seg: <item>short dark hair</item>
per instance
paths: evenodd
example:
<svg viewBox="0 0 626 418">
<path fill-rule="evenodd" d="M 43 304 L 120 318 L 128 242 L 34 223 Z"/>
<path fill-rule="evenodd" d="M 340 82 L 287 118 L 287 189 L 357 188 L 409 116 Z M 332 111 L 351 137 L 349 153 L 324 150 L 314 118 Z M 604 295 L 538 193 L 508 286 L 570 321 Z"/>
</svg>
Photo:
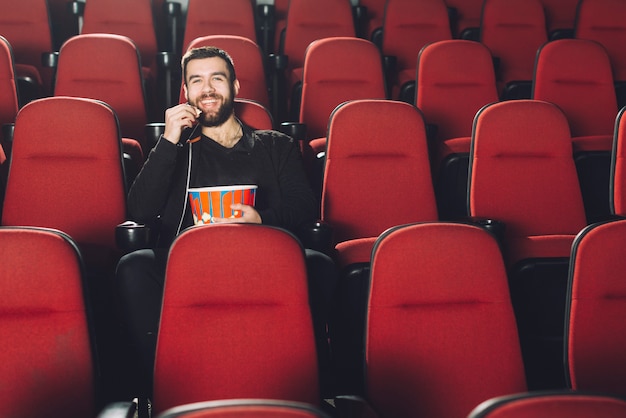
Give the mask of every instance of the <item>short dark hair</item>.
<svg viewBox="0 0 626 418">
<path fill-rule="evenodd" d="M 187 65 L 191 60 L 218 57 L 225 61 L 230 74 L 230 81 L 232 85 L 236 79 L 236 75 L 233 61 L 230 55 L 225 51 L 213 46 L 203 46 L 201 47 L 193 48 L 186 52 L 183 57 L 181 62 L 182 68 L 183 81 L 186 86 Z"/>
</svg>

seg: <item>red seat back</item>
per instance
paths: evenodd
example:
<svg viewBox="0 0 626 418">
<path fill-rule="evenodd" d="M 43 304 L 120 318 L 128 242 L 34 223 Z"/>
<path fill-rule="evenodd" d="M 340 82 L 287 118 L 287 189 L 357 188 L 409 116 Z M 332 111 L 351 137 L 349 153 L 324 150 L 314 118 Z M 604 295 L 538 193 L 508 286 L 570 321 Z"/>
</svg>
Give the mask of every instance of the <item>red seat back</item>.
<svg viewBox="0 0 626 418">
<path fill-rule="evenodd" d="M 501 96 L 505 96 L 507 87 L 510 87 L 510 83 L 522 81 L 530 82 L 533 78 L 536 53 L 539 48 L 548 41 L 544 10 L 540 0 L 485 0 L 482 11 L 480 41 L 489 48 L 493 56 L 497 58 L 498 63 L 496 75 L 499 85 Z"/>
<path fill-rule="evenodd" d="M 147 142 L 145 136 L 145 126 L 148 121 L 147 103 L 144 91 L 139 52 L 132 40 L 125 36 L 110 34 L 86 34 L 73 37 L 66 42 L 60 50 L 56 76 L 55 96 L 68 96 L 89 98 L 103 101 L 113 108 L 119 120 L 122 136 L 138 140 L 147 151 Z"/>
<path fill-rule="evenodd" d="M 154 383 L 154 407 L 157 412 L 182 404 L 207 400 L 242 398 L 282 399 L 317 404 L 319 393 L 316 358 L 303 249 L 292 235 L 282 230 L 266 226 L 247 224 L 226 224 L 195 227 L 180 234 L 170 250 L 167 266 L 162 309 L 157 345 Z M 245 261 L 238 249 L 242 241 L 247 245 Z"/>
<path fill-rule="evenodd" d="M 626 311 L 626 302 L 621 296 L 626 290 L 626 220 L 591 225 L 578 235 L 573 246 L 566 309 L 566 348 L 567 372 L 571 389 L 610 393 L 626 397 L 626 361 L 621 354 L 626 348 L 626 327 L 622 320 Z"/>
<path fill-rule="evenodd" d="M 67 97 L 50 97 L 31 102 L 19 111 L 16 121 L 12 156 L 3 211 L 2 225 L 24 225 L 56 228 L 68 234 L 81 246 L 95 245 L 101 249 L 93 255 L 105 258 L 106 249 L 116 252 L 115 227 L 126 219 L 126 201 L 119 130 L 114 111 L 104 103 L 90 99 Z"/>
<path fill-rule="evenodd" d="M 244 37 L 257 44 L 257 38 L 255 26 L 255 18 L 253 5 L 254 1 L 248 0 L 189 0 L 186 13 L 185 32 L 183 40 L 183 50 L 186 50 L 194 39 L 201 37 L 212 35 L 232 35 Z"/>
<path fill-rule="evenodd" d="M 451 28 L 446 5 L 443 0 L 423 0 L 419 1 L 407 0 L 388 0 L 386 5 L 383 26 L 382 52 L 386 56 L 395 56 L 395 73 L 389 75 L 392 85 L 391 98 L 400 98 L 400 89 L 408 82 L 414 82 L 417 57 L 422 47 L 429 43 L 452 38 Z"/>
<path fill-rule="evenodd" d="M 481 228 L 464 224 L 438 223 L 424 223 L 393 228 L 379 237 L 372 253 L 366 341 L 366 396 L 380 416 L 465 417 L 477 404 L 490 397 L 526 391 L 526 383 L 516 323 L 510 299 L 506 271 L 497 242 L 492 235 Z"/>
<path fill-rule="evenodd" d="M 96 415 L 96 371 L 90 329 L 85 302 L 86 291 L 83 287 L 81 256 L 72 239 L 59 231 L 39 228 L 20 228 L 2 227 L 0 231 L 0 281 L 3 295 L 1 304 L 0 337 L 2 344 L 0 367 L 0 374 L 6 383 L 0 393 L 0 408 L 5 416 L 34 417 L 50 416 L 75 418 L 92 417 Z"/>
<path fill-rule="evenodd" d="M 610 150 L 615 119 L 618 109 L 610 61 L 605 49 L 599 44 L 593 41 L 578 39 L 561 39 L 547 43 L 537 52 L 533 98 L 554 103 L 561 109 L 567 118 L 573 137 L 594 136 L 602 135 L 607 139 L 602 142 L 602 150 Z"/>
<path fill-rule="evenodd" d="M 162 413 L 158 418 L 275 418 L 330 418 L 326 413 L 312 405 L 301 403 L 288 401 L 266 400 L 242 399 L 229 400 L 207 401 L 174 407 Z"/>
<path fill-rule="evenodd" d="M 623 1 L 615 0 L 583 0 L 579 2 L 575 20 L 575 38 L 592 40 L 597 42 L 605 48 L 610 59 L 613 71 L 614 80 L 626 81 L 626 57 L 623 51 L 623 46 L 626 41 L 626 24 L 622 18 L 626 13 L 626 5 Z"/>
<path fill-rule="evenodd" d="M 593 416 L 600 416 L 608 418 L 614 418 L 623 417 L 626 413 L 626 400 L 605 394 L 564 391 L 539 391 L 535 392 L 522 393 L 499 397 L 485 401 L 474 409 L 468 418 L 524 418 L 528 417 L 543 418 L 585 418 Z"/>
</svg>

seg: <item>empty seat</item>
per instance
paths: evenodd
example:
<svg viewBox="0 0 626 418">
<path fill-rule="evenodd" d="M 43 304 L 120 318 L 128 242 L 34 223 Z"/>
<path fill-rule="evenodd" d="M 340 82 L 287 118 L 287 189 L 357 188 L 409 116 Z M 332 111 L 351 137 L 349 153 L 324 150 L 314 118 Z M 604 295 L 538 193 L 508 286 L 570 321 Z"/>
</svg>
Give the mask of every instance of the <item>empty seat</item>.
<svg viewBox="0 0 626 418">
<path fill-rule="evenodd" d="M 486 401 L 477 406 L 471 413 L 468 418 L 523 418 L 531 416 L 537 418 L 585 418 L 593 416 L 600 416 L 608 418 L 614 418 L 623 417 L 626 413 L 626 400 L 606 394 L 564 391 L 540 391 L 536 392 L 527 392 L 494 398 Z"/>
<path fill-rule="evenodd" d="M 456 39 L 435 42 L 427 45 L 420 51 L 417 61 L 417 85 L 415 103 L 424 114 L 431 150 L 431 160 L 436 187 L 439 212 L 443 219 L 451 219 L 467 216 L 467 171 L 472 127 L 475 114 L 485 105 L 498 101 L 498 91 L 490 52 L 483 44 L 473 41 Z"/>
<path fill-rule="evenodd" d="M 417 57 L 422 47 L 429 43 L 452 38 L 447 9 L 444 0 L 387 0 L 383 22 L 382 47 L 382 53 L 389 64 L 386 68 L 386 75 L 388 80 L 390 97 L 413 103 L 415 95 L 415 78 Z"/>
<path fill-rule="evenodd" d="M 0 375 L 5 383 L 0 395 L 0 407 L 4 416 L 23 417 L 95 417 L 101 400 L 97 391 L 98 370 L 95 360 L 95 347 L 92 343 L 92 324 L 85 296 L 89 292 L 83 281 L 81 256 L 75 243 L 70 237 L 60 231 L 44 228 L 0 227 L 0 280 L 3 296 L 0 306 L 0 336 L 2 340 Z"/>
<path fill-rule="evenodd" d="M 586 226 L 585 213 L 573 155 L 569 126 L 563 113 L 555 104 L 534 100 L 513 100 L 488 105 L 477 114 L 472 135 L 472 146 L 470 158 L 468 203 L 470 216 L 503 222 L 503 251 L 509 272 L 510 285 L 524 351 L 530 388 L 537 389 L 564 387 L 562 345 L 567 272 L 571 246 L 576 234 Z"/>
<path fill-rule="evenodd" d="M 310 43 L 318 39 L 333 37 L 356 37 L 356 31 L 353 18 L 351 3 L 347 0 L 318 0 L 314 2 L 307 0 L 290 0 L 287 12 L 287 20 L 281 49 L 276 59 L 282 60 L 283 64 L 276 66 L 279 88 L 274 87 L 275 101 L 280 101 L 279 109 L 290 109 L 292 89 L 297 83 L 302 82 L 305 54 Z M 279 121 L 289 119 L 281 110 L 277 110 L 274 114 Z M 297 113 L 290 113 L 291 120 L 297 117 Z"/>
<path fill-rule="evenodd" d="M 583 0 L 578 3 L 574 27 L 574 37 L 578 39 L 586 39 L 595 41 L 602 45 L 606 50 L 610 60 L 613 72 L 613 77 L 617 85 L 620 107 L 626 105 L 626 55 L 623 50 L 623 46 L 626 41 L 626 24 L 622 18 L 626 13 L 626 4 L 618 0 Z"/>
<path fill-rule="evenodd" d="M 533 86 L 533 98 L 554 103 L 563 111 L 569 123 L 579 176 L 589 222 L 605 219 L 608 213 L 608 194 L 610 167 L 610 156 L 613 140 L 613 131 L 618 108 L 610 62 L 605 49 L 599 44 L 593 41 L 580 39 L 560 39 L 544 44 L 537 53 Z"/>
<path fill-rule="evenodd" d="M 625 280 L 626 256 L 626 219 L 602 223 L 597 223 L 588 227 L 579 234 L 573 244 L 566 308 L 565 339 L 566 368 L 569 386 L 575 390 L 602 392 L 626 397 L 626 362 L 621 354 L 626 347 L 626 334 L 623 319 L 626 312 L 626 301 L 622 296 L 626 290 Z"/>
<path fill-rule="evenodd" d="M 303 249 L 296 238 L 284 230 L 263 225 L 245 224 L 216 224 L 191 228 L 181 233 L 171 247 L 167 264 L 163 301 L 157 344 L 154 380 L 154 414 L 175 406 L 197 401 L 243 398 L 283 399 L 316 405 L 320 403 L 316 352 L 308 293 Z M 235 250 L 243 240 L 248 246 L 246 262 L 242 263 L 240 251 Z"/>
<path fill-rule="evenodd" d="M 548 39 L 546 27 L 544 10 L 540 0 L 485 0 L 481 16 L 480 41 L 489 48 L 496 64 L 496 74 L 501 100 L 531 97 L 531 88 L 537 51 Z"/>
<path fill-rule="evenodd" d="M 148 122 L 148 107 L 144 87 L 139 53 L 133 41 L 128 37 L 112 34 L 86 34 L 72 37 L 60 49 L 56 73 L 54 95 L 90 98 L 103 101 L 113 108 L 118 118 L 123 139 L 124 151 L 130 158 L 128 169 L 128 183 L 131 184 L 135 174 L 140 170 L 144 160 L 144 150 L 149 151 L 150 147 L 146 134 L 146 126 Z M 93 57 L 89 54 L 93 51 L 99 51 Z"/>
<path fill-rule="evenodd" d="M 53 52 L 53 43 L 47 1 L 43 0 L 25 0 L 14 2 L 2 2 L 2 14 L 0 18 L 0 33 L 11 45 L 13 49 L 16 74 L 18 78 L 20 99 L 20 104 L 23 105 L 31 100 L 51 94 L 53 70 L 43 65 L 42 54 Z"/>
<path fill-rule="evenodd" d="M 510 298 L 505 267 L 497 240 L 481 227 L 464 224 L 426 222 L 391 228 L 378 238 L 372 252 L 366 331 L 365 356 L 361 356 L 366 372 L 366 400 L 380 417 L 465 417 L 477 404 L 490 397 L 526 391 L 524 371 L 516 324 Z"/>
<path fill-rule="evenodd" d="M 217 418 L 221 417 L 258 418 L 331 418 L 327 414 L 313 405 L 289 401 L 253 399 L 235 399 L 230 400 L 206 401 L 174 407 L 160 414 L 158 418 Z"/>
<path fill-rule="evenodd" d="M 185 24 L 185 31 L 183 41 L 183 50 L 187 49 L 192 41 L 197 38 L 212 35 L 234 35 L 243 37 L 249 39 L 255 43 L 257 42 L 253 1 L 249 0 L 190 0 L 188 3 Z"/>
<path fill-rule="evenodd" d="M 121 0 L 90 0 L 85 3 L 83 22 L 81 34 L 96 34 L 101 33 L 121 35 L 131 39 L 139 51 L 144 80 L 146 87 L 145 91 L 151 105 L 149 109 L 150 119 L 161 120 L 162 116 L 163 100 L 160 96 L 161 92 L 158 90 L 160 65 L 158 60 L 160 55 L 155 29 L 155 24 L 151 0 L 135 0 L 131 1 Z M 97 59 L 93 51 L 88 55 L 90 59 Z"/>
<path fill-rule="evenodd" d="M 301 93 L 297 107 L 299 116 L 297 121 L 306 130 L 303 137 L 298 135 L 297 139 L 303 139 L 303 156 L 314 187 L 319 190 L 322 176 L 318 154 L 325 152 L 328 120 L 335 107 L 348 100 L 369 99 L 386 99 L 386 94 L 382 62 L 380 52 L 372 42 L 354 37 L 332 37 L 313 41 L 307 50 L 305 58 Z M 330 61 L 333 65 L 329 66 Z"/>
<path fill-rule="evenodd" d="M 413 105 L 399 101 L 363 99 L 347 102 L 337 107 L 330 117 L 321 203 L 321 220 L 332 229 L 330 247 L 342 274 L 337 285 L 335 310 L 331 332 L 331 346 L 338 370 L 340 383 L 344 390 L 362 390 L 362 363 L 353 354 L 363 350 L 363 328 L 366 305 L 367 270 L 373 245 L 377 237 L 388 228 L 402 223 L 437 220 L 438 216 L 430 170 L 423 118 L 420 111 Z M 363 208 L 359 213 L 355 217 L 355 208 Z"/>
</svg>

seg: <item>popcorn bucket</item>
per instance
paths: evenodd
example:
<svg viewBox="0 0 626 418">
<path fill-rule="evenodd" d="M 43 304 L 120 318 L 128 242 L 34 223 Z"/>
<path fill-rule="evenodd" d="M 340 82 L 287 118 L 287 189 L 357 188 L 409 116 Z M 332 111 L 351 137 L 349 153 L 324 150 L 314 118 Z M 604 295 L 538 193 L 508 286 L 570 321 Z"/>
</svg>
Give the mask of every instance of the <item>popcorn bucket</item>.
<svg viewBox="0 0 626 418">
<path fill-rule="evenodd" d="M 257 187 L 256 185 L 236 185 L 234 186 L 223 186 L 194 188 L 190 188 L 188 194 L 194 222 L 195 225 L 207 224 L 212 222 L 212 218 L 238 218 L 243 215 L 241 211 L 235 211 L 230 208 L 231 204 L 239 203 L 247 205 L 254 206 Z"/>
</svg>

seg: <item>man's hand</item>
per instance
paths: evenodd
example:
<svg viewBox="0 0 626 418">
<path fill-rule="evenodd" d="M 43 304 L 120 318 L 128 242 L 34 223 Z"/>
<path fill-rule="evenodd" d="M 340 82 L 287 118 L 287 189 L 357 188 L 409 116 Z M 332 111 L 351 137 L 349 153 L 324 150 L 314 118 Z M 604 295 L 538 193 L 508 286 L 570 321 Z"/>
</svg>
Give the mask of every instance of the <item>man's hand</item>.
<svg viewBox="0 0 626 418">
<path fill-rule="evenodd" d="M 191 128 L 197 120 L 201 112 L 200 110 L 193 106 L 188 104 L 180 104 L 166 110 L 165 115 L 165 123 L 164 138 L 170 142 L 176 144 L 180 141 L 182 132 L 186 128 Z"/>
<path fill-rule="evenodd" d="M 234 211 L 239 211 L 243 212 L 243 216 L 236 218 L 223 218 L 213 217 L 211 221 L 214 223 L 254 223 L 259 224 L 263 222 L 258 212 L 252 206 L 240 204 L 233 204 L 229 207 Z"/>
</svg>

